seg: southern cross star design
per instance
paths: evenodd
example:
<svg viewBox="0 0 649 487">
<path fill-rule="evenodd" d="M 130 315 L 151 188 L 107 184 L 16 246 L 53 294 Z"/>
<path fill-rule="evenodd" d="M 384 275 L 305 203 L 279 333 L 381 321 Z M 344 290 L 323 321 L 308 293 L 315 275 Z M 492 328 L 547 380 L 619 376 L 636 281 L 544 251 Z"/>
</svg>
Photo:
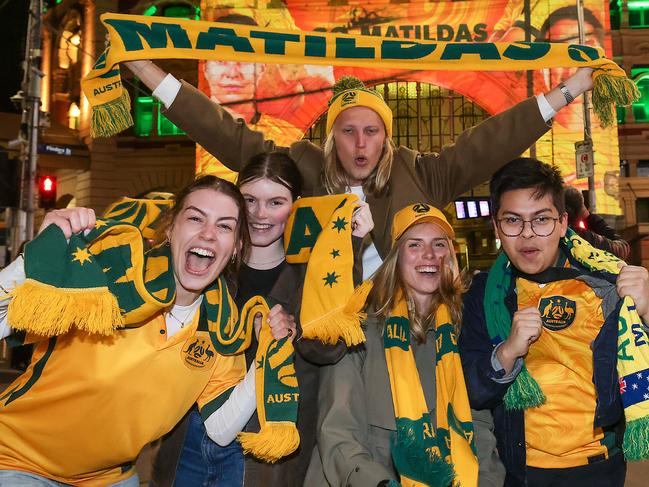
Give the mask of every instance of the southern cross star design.
<svg viewBox="0 0 649 487">
<path fill-rule="evenodd" d="M 91 260 L 91 255 L 87 249 L 88 248 L 83 248 L 77 247 L 77 250 L 72 254 L 75 258 L 71 261 L 73 262 L 77 261 L 82 265 L 86 262 L 90 262 Z"/>
<path fill-rule="evenodd" d="M 648 381 L 649 373 L 649 369 L 645 369 L 625 376 L 620 379 L 620 389 L 624 406 L 626 407 L 646 401 L 649 401 L 649 386 Z"/>
<path fill-rule="evenodd" d="M 327 274 L 323 279 L 325 282 L 325 286 L 333 287 L 333 284 L 337 283 L 340 276 L 335 273 L 335 270 L 334 272 L 328 273 Z"/>
<path fill-rule="evenodd" d="M 332 249 L 332 252 L 331 250 L 330 254 L 332 257 L 334 259 L 340 256 L 340 250 L 338 249 Z"/>
<path fill-rule="evenodd" d="M 106 221 L 102 219 L 97 219 L 94 228 L 97 229 L 98 229 L 107 225 Z"/>
<path fill-rule="evenodd" d="M 338 234 L 339 233 L 345 229 L 348 222 L 346 222 L 345 218 L 339 217 L 335 220 L 337 221 L 332 222 L 332 229 L 338 230 Z"/>
</svg>

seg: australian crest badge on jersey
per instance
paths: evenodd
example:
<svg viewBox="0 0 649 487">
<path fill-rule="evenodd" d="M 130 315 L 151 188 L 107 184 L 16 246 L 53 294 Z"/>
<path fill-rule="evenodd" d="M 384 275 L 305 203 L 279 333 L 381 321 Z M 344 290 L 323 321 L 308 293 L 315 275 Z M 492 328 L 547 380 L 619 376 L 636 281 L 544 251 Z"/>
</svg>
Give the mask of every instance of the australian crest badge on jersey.
<svg viewBox="0 0 649 487">
<path fill-rule="evenodd" d="M 208 334 L 199 333 L 186 340 L 181 350 L 182 357 L 184 362 L 188 367 L 196 369 L 205 369 L 211 367 L 215 360 L 216 352 Z"/>
<path fill-rule="evenodd" d="M 574 320 L 576 312 L 576 302 L 563 296 L 553 296 L 540 299 L 539 308 L 544 327 L 552 331 L 556 331 L 564 329 L 570 326 Z"/>
</svg>

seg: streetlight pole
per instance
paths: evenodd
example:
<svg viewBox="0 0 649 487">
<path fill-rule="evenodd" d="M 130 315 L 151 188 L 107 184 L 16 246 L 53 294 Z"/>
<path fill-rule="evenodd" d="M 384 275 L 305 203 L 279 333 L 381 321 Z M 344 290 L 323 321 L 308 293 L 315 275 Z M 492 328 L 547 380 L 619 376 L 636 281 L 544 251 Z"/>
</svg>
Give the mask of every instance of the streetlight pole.
<svg viewBox="0 0 649 487">
<path fill-rule="evenodd" d="M 583 95 L 583 109 L 584 131 L 584 141 L 592 147 L 591 125 L 590 108 L 590 94 L 586 91 Z M 577 0 L 578 33 L 580 44 L 585 44 L 584 19 L 584 7 L 583 0 Z M 589 200 L 589 211 L 592 213 L 596 213 L 595 177 L 595 171 L 593 166 L 592 173 L 588 178 Z M 593 156 L 592 164 L 595 164 Z"/>
<path fill-rule="evenodd" d="M 43 75 L 40 69 L 41 55 L 41 24 L 43 5 L 43 0 L 31 0 L 29 9 L 25 53 L 23 64 L 23 71 L 22 90 L 23 94 L 22 105 L 23 110 L 19 138 L 21 142 L 21 154 L 22 168 L 21 177 L 20 208 L 14 226 L 14 253 L 17 246 L 24 240 L 31 240 L 34 235 L 35 191 L 38 153 L 38 143 L 40 116 L 41 92 L 41 79 Z"/>
</svg>

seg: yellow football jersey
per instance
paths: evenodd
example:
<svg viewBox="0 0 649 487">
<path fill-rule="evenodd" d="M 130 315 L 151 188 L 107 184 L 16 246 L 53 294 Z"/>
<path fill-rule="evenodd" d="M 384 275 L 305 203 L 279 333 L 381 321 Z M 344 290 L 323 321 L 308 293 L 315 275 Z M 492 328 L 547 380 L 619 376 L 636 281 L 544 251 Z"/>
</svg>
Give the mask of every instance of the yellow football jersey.
<svg viewBox="0 0 649 487">
<path fill-rule="evenodd" d="M 204 414 L 213 412 L 224 402 L 232 388 L 245 377 L 245 356 L 222 356 L 215 352 L 207 332 L 197 331 L 199 312 L 192 323 L 167 340 L 164 318 L 160 314 L 141 327 L 117 331 L 113 337 L 102 337 L 76 331 L 38 343 L 29 369 L 5 390 L 0 398 L 0 468 L 27 471 L 73 485 L 102 486 L 123 480 L 134 474 L 134 462 L 143 447 L 171 430 L 196 401 Z"/>
<path fill-rule="evenodd" d="M 566 468 L 588 464 L 588 458 L 608 454 L 606 435 L 602 429 L 594 427 L 596 392 L 593 382 L 593 356 L 591 344 L 597 336 L 604 322 L 600 300 L 586 283 L 576 280 L 565 280 L 541 284 L 517 278 L 518 308 L 538 307 L 543 321 L 543 331 L 538 341 L 532 344 L 525 360 L 526 367 L 539 384 L 546 397 L 546 402 L 538 407 L 525 409 L 525 432 L 527 452 L 527 465 L 540 468 Z"/>
</svg>

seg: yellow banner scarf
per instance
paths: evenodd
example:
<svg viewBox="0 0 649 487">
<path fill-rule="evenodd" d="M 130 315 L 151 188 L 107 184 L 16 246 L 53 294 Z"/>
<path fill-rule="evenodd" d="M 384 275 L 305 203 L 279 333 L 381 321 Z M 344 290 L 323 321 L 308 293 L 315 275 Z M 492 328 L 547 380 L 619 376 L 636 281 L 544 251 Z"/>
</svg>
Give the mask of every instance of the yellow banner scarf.
<svg viewBox="0 0 649 487">
<path fill-rule="evenodd" d="M 387 319 L 383 333 L 385 353 L 397 429 L 396 437 L 392 447 L 392 456 L 395 467 L 400 477 L 400 484 L 391 480 L 390 486 L 417 487 L 427 486 L 432 487 L 476 487 L 478 479 L 478 463 L 475 450 L 472 418 L 454 329 L 447 306 L 440 305 L 435 314 L 436 356 L 435 372 L 436 382 L 436 431 L 433 427 L 412 350 L 410 338 L 410 323 L 406 300 L 402 296 Z M 352 309 L 362 309 L 373 284 L 369 279 L 356 289 L 352 298 Z"/>
<path fill-rule="evenodd" d="M 209 59 L 246 62 L 306 64 L 423 70 L 484 71 L 525 70 L 559 67 L 592 67 L 594 83 L 593 98 L 594 110 L 605 127 L 614 121 L 614 105 L 628 105 L 640 97 L 637 87 L 614 62 L 606 58 L 602 48 L 562 43 L 467 43 L 406 40 L 370 36 L 272 29 L 262 27 L 167 18 L 106 13 L 99 17 L 108 31 L 110 44 L 97 61 L 93 69 L 82 81 L 82 88 L 93 109 L 91 132 L 93 137 L 114 135 L 132 125 L 129 96 L 122 86 L 118 64 L 125 61 L 145 59 Z"/>
<path fill-rule="evenodd" d="M 311 339 L 317 339 L 325 343 L 334 344 L 341 338 L 349 347 L 363 342 L 365 338 L 359 324 L 359 314 L 348 310 L 352 306 L 348 302 L 354 291 L 353 274 L 354 258 L 352 246 L 352 236 L 351 219 L 358 197 L 352 194 L 333 195 L 298 199 L 294 204 L 285 228 L 284 239 L 287 263 L 307 263 L 307 269 L 303 287 L 300 316 L 303 337 Z"/>
<path fill-rule="evenodd" d="M 649 460 L 649 338 L 631 298 L 625 296 L 621 305 L 618 320 L 617 370 L 626 424 L 623 443 L 623 450 L 626 458 L 630 460 Z M 502 253 L 490 270 L 485 293 L 484 307 L 488 330 L 491 338 L 496 342 L 501 341 L 507 338 L 511 324 L 509 311 L 504 307 L 504 296 L 511 280 L 511 273 L 506 255 Z M 589 271 L 611 277 L 619 274 L 618 264 L 622 261 L 612 254 L 595 248 L 570 229 L 560 246 Z M 523 409 L 537 406 L 544 403 L 546 399 L 539 385 L 524 367 L 506 393 L 504 400 L 507 409 Z"/>
<path fill-rule="evenodd" d="M 277 341 L 273 337 L 267 319 L 270 308 L 265 299 L 260 296 L 255 296 L 246 303 L 242 312 L 242 320 L 247 321 L 247 317 L 253 317 L 260 312 L 262 317 L 262 325 L 259 337 L 259 342 L 254 364 L 255 370 L 257 411 L 261 428 L 258 433 L 242 432 L 238 437 L 245 453 L 250 453 L 262 460 L 272 463 L 293 452 L 299 447 L 300 439 L 296 426 L 299 395 L 298 384 L 294 366 L 294 346 L 287 336 Z"/>
</svg>

